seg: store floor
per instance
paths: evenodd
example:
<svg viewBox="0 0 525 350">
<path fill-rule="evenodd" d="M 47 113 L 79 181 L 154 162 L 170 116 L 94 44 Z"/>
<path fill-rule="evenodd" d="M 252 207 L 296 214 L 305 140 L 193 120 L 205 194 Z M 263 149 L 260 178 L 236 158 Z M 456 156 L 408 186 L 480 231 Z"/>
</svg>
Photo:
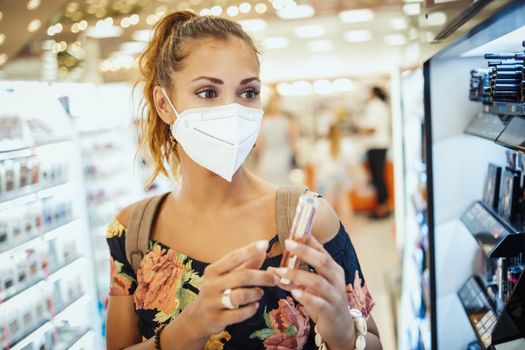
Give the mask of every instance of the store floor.
<svg viewBox="0 0 525 350">
<path fill-rule="evenodd" d="M 397 249 L 395 239 L 393 232 L 394 226 L 394 221 L 393 217 L 389 219 L 374 221 L 362 215 L 354 215 L 353 219 L 348 223 L 344 223 L 350 235 L 358 255 L 363 272 L 365 276 L 368 287 L 376 303 L 376 305 L 372 313 L 380 331 L 383 349 L 388 350 L 392 350 L 396 349 L 396 344 L 394 329 L 394 322 L 392 314 L 392 308 L 387 283 L 388 277 L 395 268 L 399 265 L 400 255 Z"/>
</svg>

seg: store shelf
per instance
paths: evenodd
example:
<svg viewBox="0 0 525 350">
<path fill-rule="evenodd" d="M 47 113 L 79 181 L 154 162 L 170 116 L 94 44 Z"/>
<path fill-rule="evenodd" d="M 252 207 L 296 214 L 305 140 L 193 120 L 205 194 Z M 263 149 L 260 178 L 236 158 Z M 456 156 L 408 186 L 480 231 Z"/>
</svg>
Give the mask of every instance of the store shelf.
<svg viewBox="0 0 525 350">
<path fill-rule="evenodd" d="M 78 306 L 84 303 L 88 303 L 91 299 L 87 294 L 79 295 L 76 299 L 69 303 L 61 309 L 54 315 L 53 319 L 56 320 L 60 320 L 67 317 L 70 312 L 75 310 Z"/>
<path fill-rule="evenodd" d="M 39 186 L 27 186 L 14 192 L 11 192 L 0 197 L 0 210 L 7 209 L 15 205 L 19 205 L 38 200 L 47 197 L 51 196 L 62 191 L 68 186 L 72 185 L 75 182 L 71 181 L 67 181 L 60 183 L 56 184 L 40 189 Z"/>
<path fill-rule="evenodd" d="M 63 349 L 72 350 L 79 350 L 83 348 L 89 340 L 93 338 L 94 334 L 92 330 L 87 330 L 82 334 L 75 340 L 69 345 L 68 345 Z"/>
<path fill-rule="evenodd" d="M 18 339 L 9 346 L 9 350 L 21 350 L 34 341 L 39 338 L 45 333 L 52 329 L 52 325 L 48 320 L 34 330 L 23 336 Z"/>
<path fill-rule="evenodd" d="M 495 102 L 490 105 L 484 105 L 484 111 L 490 113 L 501 115 L 525 115 L 525 103 L 521 103 L 499 102 Z"/>
<path fill-rule="evenodd" d="M 490 113 L 478 113 L 472 118 L 464 132 L 470 135 L 480 137 L 487 140 L 491 141 L 495 141 L 504 129 L 507 123 L 498 115 Z"/>
<path fill-rule="evenodd" d="M 86 257 L 80 257 L 66 264 L 58 269 L 46 278 L 45 277 L 34 281 L 26 287 L 18 291 L 1 302 L 2 306 L 3 305 L 13 302 L 13 300 L 22 299 L 31 296 L 32 292 L 45 287 L 47 283 L 54 283 L 59 280 L 66 276 L 70 275 L 70 273 L 80 269 L 84 265 L 86 261 Z"/>
<path fill-rule="evenodd" d="M 0 148 L 0 161 L 11 159 L 21 158 L 28 157 L 32 156 L 33 154 L 30 148 L 17 148 L 19 149 L 5 150 L 1 150 Z"/>
<path fill-rule="evenodd" d="M 501 257 L 514 256 L 522 252 L 525 242 L 525 232 L 523 227 L 517 227 L 513 226 L 507 222 L 493 210 L 481 202 L 474 202 L 462 215 L 461 220 L 474 237 L 486 256 L 490 258 Z"/>
<path fill-rule="evenodd" d="M 80 219 L 75 219 L 71 221 L 54 228 L 43 234 L 43 239 L 46 241 L 50 241 L 59 237 L 67 233 L 80 223 Z M 16 252 L 25 250 L 29 249 L 42 242 L 42 236 L 35 236 L 29 240 L 12 247 L 0 252 L 0 259 L 11 255 Z"/>
</svg>

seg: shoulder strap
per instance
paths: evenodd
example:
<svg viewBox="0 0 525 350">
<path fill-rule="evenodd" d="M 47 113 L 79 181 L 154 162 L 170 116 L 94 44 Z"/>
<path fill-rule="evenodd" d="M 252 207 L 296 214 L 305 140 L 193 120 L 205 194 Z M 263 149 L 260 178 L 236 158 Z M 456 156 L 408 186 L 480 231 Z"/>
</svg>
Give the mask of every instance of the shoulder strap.
<svg viewBox="0 0 525 350">
<path fill-rule="evenodd" d="M 297 205 L 300 196 L 308 191 L 306 187 L 299 185 L 290 185 L 286 186 L 281 186 L 277 189 L 276 202 L 276 225 L 277 233 L 282 250 L 284 251 L 284 241 L 289 238 L 293 219 L 294 218 Z M 299 268 L 308 271 L 308 265 L 301 260 Z"/>
<path fill-rule="evenodd" d="M 140 201 L 133 210 L 126 232 L 125 245 L 125 250 L 127 259 L 136 274 L 141 261 L 148 250 L 150 234 L 153 228 L 153 225 L 156 214 L 160 205 L 169 193 L 170 192 L 147 198 Z"/>
</svg>

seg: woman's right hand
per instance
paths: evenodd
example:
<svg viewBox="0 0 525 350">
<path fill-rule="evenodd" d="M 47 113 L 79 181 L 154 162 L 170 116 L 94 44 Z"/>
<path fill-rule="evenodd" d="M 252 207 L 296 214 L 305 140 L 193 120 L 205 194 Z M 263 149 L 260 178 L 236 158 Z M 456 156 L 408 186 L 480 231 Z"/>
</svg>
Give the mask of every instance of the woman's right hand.
<svg viewBox="0 0 525 350">
<path fill-rule="evenodd" d="M 273 273 L 263 270 L 259 270 L 265 259 L 269 241 L 258 241 L 234 251 L 206 267 L 202 284 L 198 296 L 186 308 L 182 313 L 186 324 L 190 323 L 193 334 L 201 338 L 205 339 L 224 330 L 226 326 L 244 321 L 255 314 L 259 305 L 258 301 L 263 297 L 263 290 L 258 286 L 276 286 L 276 278 Z M 232 288 L 231 297 L 232 303 L 240 306 L 236 309 L 229 309 L 224 306 L 221 301 L 224 292 L 227 288 Z"/>
</svg>

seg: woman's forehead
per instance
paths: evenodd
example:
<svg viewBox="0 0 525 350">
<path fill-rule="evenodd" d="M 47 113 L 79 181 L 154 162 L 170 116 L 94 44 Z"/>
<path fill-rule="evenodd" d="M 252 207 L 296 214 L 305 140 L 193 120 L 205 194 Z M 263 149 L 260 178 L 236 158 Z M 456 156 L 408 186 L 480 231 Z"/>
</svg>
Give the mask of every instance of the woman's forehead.
<svg viewBox="0 0 525 350">
<path fill-rule="evenodd" d="M 187 54 L 184 60 L 182 70 L 178 72 L 182 75 L 200 75 L 213 76 L 218 78 L 232 76 L 242 76 L 241 80 L 248 76 L 259 76 L 259 64 L 256 53 L 253 48 L 242 40 L 237 38 L 232 38 L 227 40 L 211 40 L 213 39 L 200 40 L 189 47 Z"/>
</svg>

